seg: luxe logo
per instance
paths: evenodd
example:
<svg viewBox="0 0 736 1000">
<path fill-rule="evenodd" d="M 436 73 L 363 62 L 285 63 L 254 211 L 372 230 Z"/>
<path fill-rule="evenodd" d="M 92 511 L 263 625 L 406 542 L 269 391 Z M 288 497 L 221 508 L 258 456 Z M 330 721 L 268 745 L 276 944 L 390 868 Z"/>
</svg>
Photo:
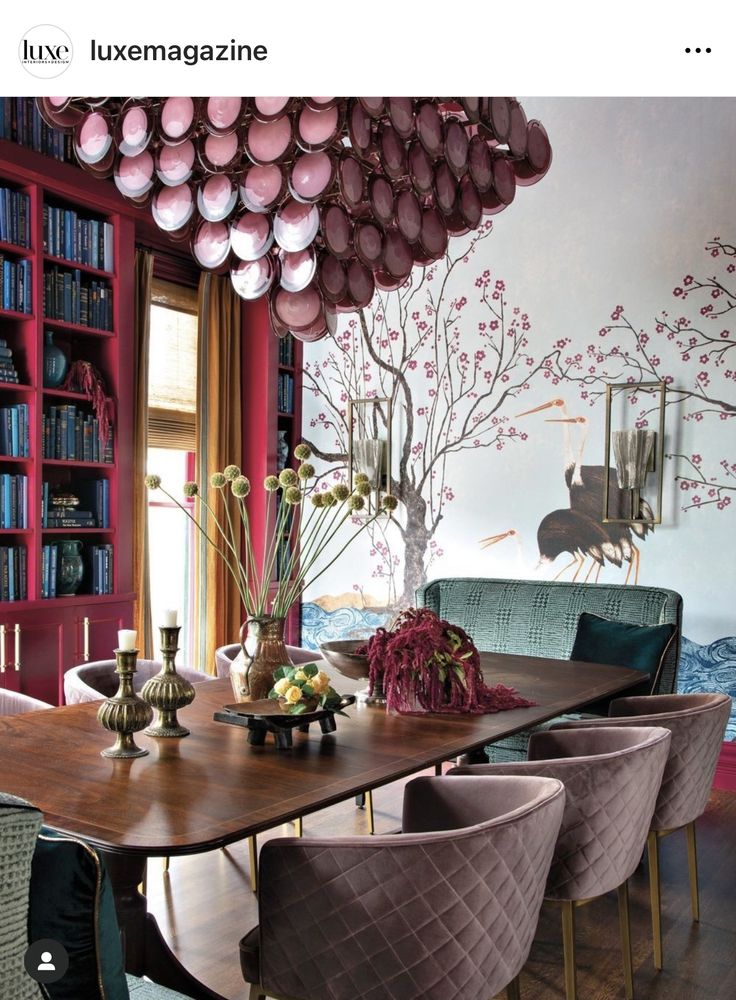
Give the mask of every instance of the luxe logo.
<svg viewBox="0 0 736 1000">
<path fill-rule="evenodd" d="M 22 37 L 19 46 L 19 59 L 23 67 L 32 75 L 38 78 L 49 79 L 59 76 L 68 68 L 73 56 L 73 48 L 71 40 L 64 30 L 57 26 L 49 24 L 42 24 L 29 29 Z"/>
</svg>

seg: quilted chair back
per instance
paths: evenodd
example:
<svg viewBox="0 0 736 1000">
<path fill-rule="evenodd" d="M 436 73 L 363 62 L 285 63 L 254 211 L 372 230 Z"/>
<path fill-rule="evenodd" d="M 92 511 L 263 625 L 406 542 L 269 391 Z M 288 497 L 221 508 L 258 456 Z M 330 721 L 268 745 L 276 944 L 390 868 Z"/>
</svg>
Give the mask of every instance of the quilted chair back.
<svg viewBox="0 0 736 1000">
<path fill-rule="evenodd" d="M 91 662 L 70 669 L 64 673 L 64 691 L 66 704 L 73 704 L 97 701 L 114 696 L 118 689 L 119 677 L 115 671 L 116 661 L 111 659 Z M 134 690 L 139 693 L 146 681 L 158 673 L 162 667 L 161 663 L 154 660 L 138 659 L 136 672 L 133 678 Z M 177 673 L 194 684 L 214 679 L 199 671 L 177 667 Z"/>
<path fill-rule="evenodd" d="M 645 845 L 669 750 L 670 734 L 665 728 L 607 728 L 600 726 L 589 729 L 560 729 L 533 734 L 529 741 L 528 762 L 494 764 L 455 768 L 449 775 L 537 775 L 557 778 L 565 784 L 566 807 L 545 893 L 546 897 L 561 900 L 576 900 L 596 897 L 620 886 L 636 869 Z"/>
<path fill-rule="evenodd" d="M 574 642 L 580 614 L 585 611 L 612 620 L 639 625 L 675 624 L 677 633 L 664 658 L 657 691 L 675 691 L 682 619 L 682 597 L 674 591 L 657 587 L 485 578 L 447 578 L 431 581 L 416 591 L 417 605 L 430 607 L 441 617 L 464 628 L 470 635 L 480 650 L 564 659 L 569 658 Z"/>
<path fill-rule="evenodd" d="M 47 703 L 18 692 L 11 691 L 4 689 L 0 689 L 0 716 L 10 716 L 54 707 Z"/>
<path fill-rule="evenodd" d="M 545 883 L 564 806 L 564 791 L 560 782 L 541 778 L 460 779 L 422 778 L 410 782 L 405 789 L 403 834 L 390 836 L 270 841 L 262 847 L 259 886 L 261 983 L 266 993 L 302 1000 L 486 1000 L 515 978 L 526 960 L 535 931 Z"/>
<path fill-rule="evenodd" d="M 711 693 L 689 694 L 623 698 L 614 700 L 609 707 L 611 718 L 601 724 L 620 726 L 660 726 L 669 730 L 672 735 L 670 750 L 652 822 L 652 829 L 660 831 L 678 828 L 694 821 L 704 812 L 708 801 L 725 732 L 732 708 L 731 698 L 727 694 Z"/>
<path fill-rule="evenodd" d="M 229 676 L 231 661 L 242 652 L 240 642 L 218 647 L 215 651 L 216 674 L 218 678 Z M 319 660 L 320 656 L 319 652 L 299 647 L 286 645 L 286 649 L 292 664 L 296 664 L 312 662 Z"/>
<path fill-rule="evenodd" d="M 41 813 L 21 799 L 0 792 L 0 1000 L 39 1000 L 43 995 L 39 987 L 26 973 L 23 962 L 28 943 L 27 933 L 31 864 L 42 819 Z"/>
</svg>

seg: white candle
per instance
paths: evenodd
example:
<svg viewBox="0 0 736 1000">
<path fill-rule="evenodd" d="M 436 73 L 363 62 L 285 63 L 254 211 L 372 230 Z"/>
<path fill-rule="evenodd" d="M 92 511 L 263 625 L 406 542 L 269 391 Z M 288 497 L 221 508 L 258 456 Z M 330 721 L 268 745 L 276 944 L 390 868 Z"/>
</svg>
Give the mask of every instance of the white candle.
<svg viewBox="0 0 736 1000">
<path fill-rule="evenodd" d="M 137 633 L 135 630 L 126 629 L 118 631 L 118 648 L 122 650 L 132 650 L 136 648 L 136 643 Z"/>
<path fill-rule="evenodd" d="M 178 623 L 178 613 L 177 609 L 165 609 L 162 614 L 163 621 L 162 622 L 162 627 L 176 627 Z"/>
</svg>

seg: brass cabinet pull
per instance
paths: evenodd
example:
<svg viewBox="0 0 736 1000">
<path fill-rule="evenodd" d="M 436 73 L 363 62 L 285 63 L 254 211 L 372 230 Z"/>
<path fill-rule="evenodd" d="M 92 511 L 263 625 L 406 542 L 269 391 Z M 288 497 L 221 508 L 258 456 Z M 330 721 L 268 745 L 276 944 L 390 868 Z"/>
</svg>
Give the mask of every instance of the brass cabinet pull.
<svg viewBox="0 0 736 1000">
<path fill-rule="evenodd" d="M 14 626 L 15 644 L 15 657 L 14 668 L 16 672 L 19 672 L 21 668 L 21 627 L 17 622 Z"/>
<path fill-rule="evenodd" d="M 0 627 L 0 673 L 6 673 L 6 660 L 5 645 L 6 627 L 3 623 Z"/>
<path fill-rule="evenodd" d="M 90 621 L 89 617 L 83 617 L 83 650 L 82 657 L 85 662 L 88 662 L 90 657 Z"/>
</svg>

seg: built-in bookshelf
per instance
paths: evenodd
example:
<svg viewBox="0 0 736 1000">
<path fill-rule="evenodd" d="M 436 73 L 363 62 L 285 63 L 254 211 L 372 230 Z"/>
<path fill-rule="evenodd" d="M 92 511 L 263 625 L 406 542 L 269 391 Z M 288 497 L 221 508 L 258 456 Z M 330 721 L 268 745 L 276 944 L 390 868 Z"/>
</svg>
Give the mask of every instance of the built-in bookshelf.
<svg viewBox="0 0 736 1000">
<path fill-rule="evenodd" d="M 0 141 L 0 558 L 0 686 L 13 687 L 53 703 L 61 700 L 63 671 L 86 659 L 110 658 L 118 628 L 132 625 L 131 431 L 132 427 L 132 282 L 134 243 L 134 220 L 111 185 L 89 178 L 72 166 L 53 162 Z M 26 108 L 7 98 L 2 101 L 0 135 L 55 155 L 65 144 Z M 88 393 L 83 374 L 92 372 L 101 378 L 102 392 Z"/>
<path fill-rule="evenodd" d="M 0 101 L 0 139 L 5 139 L 56 160 L 71 163 L 75 162 L 71 136 L 50 128 L 43 120 L 36 106 L 35 99 L 27 97 L 2 97 Z"/>
</svg>

